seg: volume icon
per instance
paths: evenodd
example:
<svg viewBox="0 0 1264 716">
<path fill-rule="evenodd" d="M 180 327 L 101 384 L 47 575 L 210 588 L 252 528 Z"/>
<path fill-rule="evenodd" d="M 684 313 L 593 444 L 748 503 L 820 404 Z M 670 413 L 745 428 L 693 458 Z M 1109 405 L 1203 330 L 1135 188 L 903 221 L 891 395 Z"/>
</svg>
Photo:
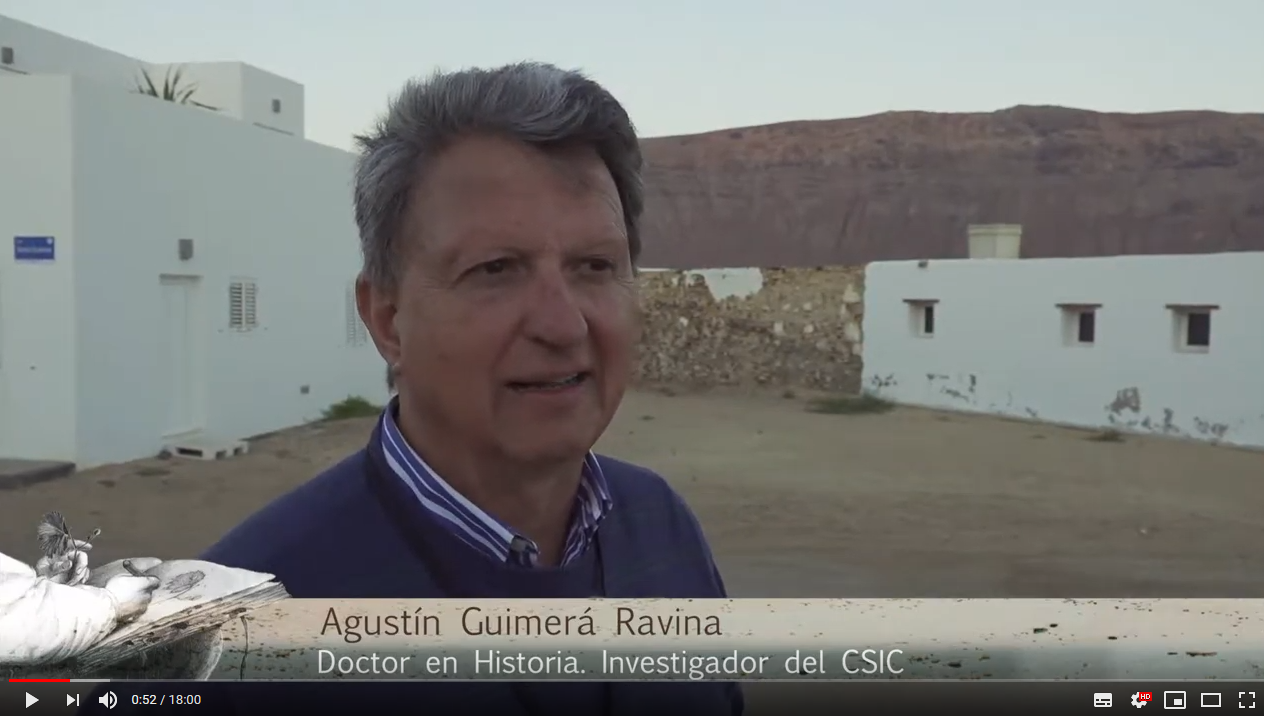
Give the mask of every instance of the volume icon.
<svg viewBox="0 0 1264 716">
<path fill-rule="evenodd" d="M 97 698 L 99 703 L 109 709 L 113 709 L 117 704 L 117 695 L 111 691 Z"/>
</svg>

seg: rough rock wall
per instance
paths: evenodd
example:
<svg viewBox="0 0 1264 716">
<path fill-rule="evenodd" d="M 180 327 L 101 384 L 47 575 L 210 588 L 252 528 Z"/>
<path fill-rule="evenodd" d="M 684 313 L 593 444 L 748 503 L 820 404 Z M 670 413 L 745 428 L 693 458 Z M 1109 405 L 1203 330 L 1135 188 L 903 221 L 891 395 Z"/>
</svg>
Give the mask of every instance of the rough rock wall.
<svg viewBox="0 0 1264 716">
<path fill-rule="evenodd" d="M 642 382 L 697 386 L 733 386 L 798 387 L 854 393 L 860 388 L 864 267 L 826 267 L 791 269 L 759 268 L 686 271 L 648 271 L 642 275 L 642 299 L 645 315 L 645 327 L 637 378 Z"/>
</svg>

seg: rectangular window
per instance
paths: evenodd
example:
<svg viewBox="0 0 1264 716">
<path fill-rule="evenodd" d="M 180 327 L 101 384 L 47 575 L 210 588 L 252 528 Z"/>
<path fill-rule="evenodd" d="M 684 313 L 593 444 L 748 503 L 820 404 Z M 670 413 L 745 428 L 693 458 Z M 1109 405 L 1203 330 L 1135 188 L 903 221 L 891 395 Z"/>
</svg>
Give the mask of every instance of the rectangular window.
<svg viewBox="0 0 1264 716">
<path fill-rule="evenodd" d="M 1191 312 L 1186 315 L 1185 343 L 1187 347 L 1210 348 L 1211 315 L 1209 312 Z"/>
<path fill-rule="evenodd" d="M 1064 346 L 1090 346 L 1094 344 L 1096 339 L 1096 313 L 1101 304 L 1073 303 L 1057 304 L 1062 313 L 1062 333 Z"/>
<path fill-rule="evenodd" d="M 1212 314 L 1219 306 L 1202 304 L 1171 304 L 1167 305 L 1173 316 L 1173 339 L 1174 349 L 1179 352 L 1205 353 L 1210 351 L 1212 323 Z"/>
<path fill-rule="evenodd" d="M 232 279 L 229 284 L 229 328 L 238 331 L 251 331 L 258 327 L 257 314 L 257 298 L 258 292 L 256 282 L 250 279 Z"/>
<path fill-rule="evenodd" d="M 1095 339 L 1095 312 L 1087 311 L 1078 314 L 1078 328 L 1077 339 L 1080 344 L 1092 344 Z"/>
<path fill-rule="evenodd" d="M 905 299 L 905 303 L 909 305 L 910 327 L 913 336 L 925 338 L 934 337 L 936 329 L 936 299 Z"/>
</svg>

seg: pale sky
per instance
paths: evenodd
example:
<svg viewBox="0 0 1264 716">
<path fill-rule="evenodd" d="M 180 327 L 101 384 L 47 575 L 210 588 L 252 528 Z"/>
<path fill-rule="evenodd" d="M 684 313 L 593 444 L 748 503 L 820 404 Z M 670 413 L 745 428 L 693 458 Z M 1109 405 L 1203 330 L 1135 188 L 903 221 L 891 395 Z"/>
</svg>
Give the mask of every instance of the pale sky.
<svg viewBox="0 0 1264 716">
<path fill-rule="evenodd" d="M 1264 113 L 1264 0 L 640 0 L 536 0 L 529 2 L 487 0 L 0 0 L 0 13 L 151 62 L 240 60 L 303 83 L 306 89 L 308 138 L 347 149 L 351 135 L 369 125 L 404 79 L 433 71 L 533 59 L 586 70 L 621 98 L 644 137 L 677 134 L 790 120 L 863 116 L 890 110 L 989 111 L 1020 104 L 1054 104 L 1099 110 L 1135 112 L 1186 109 Z"/>
</svg>

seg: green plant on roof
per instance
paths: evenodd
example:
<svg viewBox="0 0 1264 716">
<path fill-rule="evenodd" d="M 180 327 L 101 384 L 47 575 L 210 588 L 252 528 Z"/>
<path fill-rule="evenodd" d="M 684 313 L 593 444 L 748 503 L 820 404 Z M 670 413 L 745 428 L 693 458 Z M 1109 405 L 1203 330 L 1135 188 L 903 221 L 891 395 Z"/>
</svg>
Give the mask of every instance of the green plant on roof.
<svg viewBox="0 0 1264 716">
<path fill-rule="evenodd" d="M 198 90 L 198 84 L 190 82 L 186 82 L 183 76 L 183 67 L 167 67 L 166 72 L 161 84 L 156 83 L 148 69 L 142 68 L 134 92 L 178 104 L 187 104 L 214 111 L 219 109 L 192 99 Z"/>
</svg>

